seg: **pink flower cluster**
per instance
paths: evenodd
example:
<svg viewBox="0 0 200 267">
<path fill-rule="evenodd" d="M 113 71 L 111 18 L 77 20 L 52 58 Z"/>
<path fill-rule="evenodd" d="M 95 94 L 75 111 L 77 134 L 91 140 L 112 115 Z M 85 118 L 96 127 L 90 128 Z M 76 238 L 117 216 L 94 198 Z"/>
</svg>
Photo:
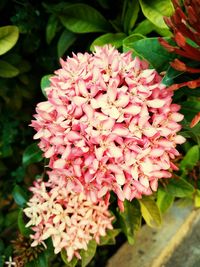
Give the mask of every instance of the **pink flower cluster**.
<svg viewBox="0 0 200 267">
<path fill-rule="evenodd" d="M 131 53 L 121 53 L 111 46 L 107 45 L 103 47 L 96 47 L 94 54 L 78 54 L 61 61 L 62 68 L 56 71 L 54 76 L 50 78 L 51 84 L 46 91 L 48 100 L 37 105 L 35 119 L 31 124 L 37 132 L 33 138 L 40 139 L 39 147 L 44 151 L 44 156 L 49 159 L 49 166 L 52 170 L 49 174 L 50 181 L 56 184 L 58 179 L 66 179 L 67 183 L 66 187 L 71 192 L 83 192 L 94 202 L 107 195 L 112 191 L 116 194 L 121 207 L 124 200 L 131 200 L 135 198 L 139 198 L 143 195 L 148 195 L 157 190 L 159 178 L 169 178 L 171 174 L 170 170 L 177 168 L 171 161 L 179 154 L 175 146 L 182 143 L 186 140 L 176 133 L 181 129 L 179 122 L 184 118 L 179 112 L 180 106 L 172 103 L 172 94 L 161 82 L 161 76 L 153 69 L 149 69 L 147 63 L 136 57 L 132 58 Z"/>
<path fill-rule="evenodd" d="M 43 182 L 39 179 L 30 190 L 34 193 L 28 204 L 27 202 L 28 207 L 24 209 L 25 215 L 31 219 L 26 226 L 32 226 L 32 229 L 35 233 L 30 237 L 34 239 L 32 246 L 36 246 L 42 242 L 45 246 L 44 241 L 51 236 L 55 250 L 53 252 L 58 253 L 63 249 L 66 251 L 69 262 L 74 257 L 81 258 L 79 252 L 82 249 L 87 250 L 87 245 L 91 239 L 95 239 L 99 244 L 100 236 L 106 236 L 106 229 L 112 229 L 112 218 L 108 210 L 108 205 L 104 200 L 94 203 L 87 199 L 83 192 L 79 193 L 69 192 L 64 181 L 60 181 L 59 185 L 53 185 L 49 182 Z"/>
</svg>

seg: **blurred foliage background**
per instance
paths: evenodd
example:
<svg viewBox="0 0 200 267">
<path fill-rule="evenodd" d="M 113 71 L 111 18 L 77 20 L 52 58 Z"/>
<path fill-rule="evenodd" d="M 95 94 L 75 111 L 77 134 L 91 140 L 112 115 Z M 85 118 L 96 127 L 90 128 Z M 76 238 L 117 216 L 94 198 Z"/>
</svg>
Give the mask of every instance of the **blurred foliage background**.
<svg viewBox="0 0 200 267">
<path fill-rule="evenodd" d="M 34 132 L 29 126 L 31 120 L 34 113 L 36 103 L 45 100 L 42 90 L 48 85 L 48 76 L 59 67 L 59 57 L 65 58 L 73 52 L 93 51 L 95 45 L 102 45 L 110 42 L 121 51 L 127 51 L 131 50 L 133 54 L 149 60 L 151 66 L 155 68 L 160 72 L 165 72 L 164 82 L 169 85 L 178 79 L 182 79 L 182 72 L 174 71 L 168 64 L 175 56 L 167 52 L 159 43 L 157 37 L 161 36 L 169 40 L 172 35 L 164 21 L 162 16 L 170 16 L 173 12 L 173 6 L 170 0 L 98 0 L 94 1 L 88 0 L 63 1 L 49 0 L 44 1 L 24 0 L 0 0 L 0 7 L 1 22 L 0 27 L 0 178 L 0 267 L 4 265 L 4 261 L 17 251 L 21 253 L 20 244 L 27 244 L 24 238 L 28 235 L 24 225 L 21 209 L 24 207 L 29 196 L 28 188 L 32 183 L 36 176 L 43 172 L 44 164 L 41 153 L 33 139 Z M 170 184 L 161 185 L 157 198 L 157 205 L 162 213 L 171 205 L 175 197 L 183 197 L 191 199 L 194 194 L 194 186 L 196 182 L 196 205 L 200 207 L 200 194 L 198 183 L 191 174 L 195 167 L 195 176 L 199 169 L 199 125 L 190 130 L 189 122 L 200 109 L 198 98 L 200 94 L 198 90 L 191 91 L 186 88 L 175 94 L 175 102 L 183 103 L 182 112 L 186 115 L 184 123 L 183 135 L 189 139 L 182 147 L 183 158 L 181 168 L 178 174 L 182 180 L 175 180 Z M 48 255 L 35 261 L 31 259 L 25 266 L 48 266 L 49 258 L 51 262 L 50 266 L 63 266 L 59 258 L 49 257 L 51 253 L 49 248 Z M 125 240 L 123 235 L 117 241 L 117 245 L 108 252 L 107 247 L 96 254 L 96 259 L 103 267 L 108 256 Z M 129 216 L 128 212 L 120 216 L 126 227 L 126 215 Z M 124 233 L 129 236 L 134 233 L 132 227 L 129 232 L 125 228 Z M 129 211 L 133 208 L 126 204 L 125 211 Z M 17 245 L 13 245 L 12 240 L 20 240 Z M 155 221 L 159 221 L 160 217 L 156 215 Z M 25 237 L 18 237 L 19 231 Z M 93 260 L 90 266 L 96 266 Z M 155 205 L 151 202 L 150 209 Z M 110 239 L 114 239 L 116 232 Z M 190 177 L 191 181 L 185 181 Z M 165 192 L 168 185 L 168 193 Z"/>
</svg>

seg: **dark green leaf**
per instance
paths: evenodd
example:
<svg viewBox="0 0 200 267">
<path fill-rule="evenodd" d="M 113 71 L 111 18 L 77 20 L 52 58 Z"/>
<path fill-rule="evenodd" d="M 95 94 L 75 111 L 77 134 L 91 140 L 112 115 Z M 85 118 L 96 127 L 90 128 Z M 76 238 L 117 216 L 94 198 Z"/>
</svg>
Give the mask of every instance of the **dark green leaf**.
<svg viewBox="0 0 200 267">
<path fill-rule="evenodd" d="M 1 60 L 0 61 L 0 77 L 5 78 L 11 78 L 17 76 L 19 74 L 19 70 L 15 67 L 9 63 L 5 61 Z"/>
<path fill-rule="evenodd" d="M 56 16 L 55 15 L 51 15 L 49 18 L 46 29 L 46 38 L 47 44 L 50 44 L 54 37 L 55 37 L 57 29 L 58 24 L 58 20 Z"/>
<path fill-rule="evenodd" d="M 61 21 L 64 26 L 69 30 L 76 33 L 81 33 L 100 32 L 104 32 L 109 31 L 110 27 L 110 25 L 101 14 L 97 10 L 90 6 L 85 4 L 79 3 L 68 6 L 65 10 L 65 15 L 60 16 Z"/>
<path fill-rule="evenodd" d="M 136 55 L 141 57 L 145 59 L 158 71 L 162 71 L 166 70 L 169 66 L 169 62 L 176 56 L 171 53 L 167 52 L 160 44 L 158 40 L 158 38 L 144 38 L 146 39 L 139 40 L 129 44 L 130 45 L 126 47 L 129 48 L 133 51 L 133 55 Z M 169 38 L 165 38 L 166 40 L 170 40 Z"/>
<path fill-rule="evenodd" d="M 78 261 L 77 257 L 73 257 L 73 259 L 69 262 L 67 258 L 67 255 L 66 250 L 62 249 L 61 253 L 61 257 L 63 261 L 66 265 L 66 267 L 75 267 Z"/>
<path fill-rule="evenodd" d="M 20 231 L 20 233 L 24 236 L 28 237 L 32 232 L 33 231 L 29 228 L 25 226 L 26 224 L 24 220 L 25 215 L 23 211 L 23 209 L 20 209 L 19 213 L 18 214 L 18 227 Z"/>
<path fill-rule="evenodd" d="M 35 259 L 25 264 L 25 267 L 48 267 L 48 263 L 45 253 L 40 253 L 42 254 L 39 254 L 38 258 Z"/>
<path fill-rule="evenodd" d="M 23 154 L 22 161 L 22 162 L 24 166 L 28 166 L 30 164 L 42 161 L 43 157 L 42 156 L 42 152 L 38 146 L 37 143 L 32 143 L 34 144 L 29 145 L 25 150 Z"/>
<path fill-rule="evenodd" d="M 170 65 L 166 72 L 165 76 L 163 77 L 162 82 L 163 83 L 168 86 L 172 85 L 174 83 L 174 79 L 183 74 L 183 72 L 178 71 L 173 68 Z"/>
<path fill-rule="evenodd" d="M 126 236 L 129 243 L 132 244 L 134 243 L 134 235 L 136 231 L 140 228 L 141 224 L 141 216 L 140 207 L 137 201 L 134 201 L 130 202 L 126 200 L 124 203 L 124 212 L 120 212 L 119 216 L 120 218 L 120 222 L 122 230 Z"/>
<path fill-rule="evenodd" d="M 127 8 L 123 21 L 124 28 L 124 32 L 129 33 L 130 33 L 131 29 L 133 28 L 138 17 L 138 14 L 140 9 L 138 1 L 132 0 L 133 1 L 128 1 L 127 4 Z"/>
<path fill-rule="evenodd" d="M 58 41 L 57 47 L 57 51 L 58 55 L 59 58 L 63 56 L 63 55 L 67 50 L 75 41 L 77 39 L 77 35 L 72 32 L 68 31 L 69 30 L 64 30 L 61 35 Z"/>
<path fill-rule="evenodd" d="M 167 193 L 168 193 L 175 197 L 190 197 L 194 193 L 194 189 L 192 185 L 183 179 L 181 178 L 177 179 L 170 179 L 170 180 L 165 189 Z"/>
<path fill-rule="evenodd" d="M 50 87 L 51 82 L 50 81 L 49 79 L 52 77 L 52 74 L 48 74 L 48 75 L 43 76 L 41 80 L 40 85 L 43 95 L 47 98 L 45 90 L 46 90 L 46 88 Z"/>
<path fill-rule="evenodd" d="M 13 197 L 15 201 L 18 205 L 22 207 L 26 204 L 28 197 L 26 193 L 19 185 L 15 185 L 15 186 L 12 192 Z"/>
<path fill-rule="evenodd" d="M 159 28 L 168 28 L 163 19 L 163 16 L 168 16 L 172 15 L 173 11 L 174 11 L 172 3 L 170 0 L 155 0 L 151 1 L 147 0 L 139 0 L 142 10 L 143 13 L 147 19 L 148 19 Z"/>
<path fill-rule="evenodd" d="M 139 201 L 141 208 L 141 212 L 143 217 L 147 224 L 151 227 L 159 226 L 161 223 L 161 215 L 158 207 L 155 201 L 152 199 L 148 197 L 143 196 Z"/>
<path fill-rule="evenodd" d="M 87 250 L 81 250 L 80 254 L 81 256 L 81 265 L 82 267 L 86 267 L 89 262 L 91 261 L 94 256 L 96 252 L 97 244 L 95 240 L 91 240 L 88 245 L 88 246 Z"/>
<path fill-rule="evenodd" d="M 17 41 L 19 36 L 19 32 L 18 27 L 11 25 L 13 26 L 6 26 L 0 27 L 0 55 L 4 54 L 8 51 L 15 45 Z"/>
<path fill-rule="evenodd" d="M 106 44 L 110 44 L 116 47 L 117 48 L 121 47 L 122 45 L 122 43 L 123 39 L 127 36 L 123 33 L 108 33 L 103 35 L 102 35 L 94 40 L 90 47 L 91 52 L 92 51 L 94 50 L 94 46 L 102 46 Z"/>
<path fill-rule="evenodd" d="M 133 43 L 137 41 L 145 38 L 146 37 L 140 34 L 135 34 L 137 33 L 133 34 L 127 37 L 123 40 L 123 52 L 127 52 L 134 49 L 130 48 L 132 47 Z"/>
<path fill-rule="evenodd" d="M 182 171 L 186 171 L 187 172 L 193 169 L 193 168 L 197 163 L 199 160 L 199 147 L 200 146 L 196 145 L 192 147 L 191 147 L 184 157 L 180 164 L 180 168 Z"/>
<path fill-rule="evenodd" d="M 164 213 L 165 212 L 170 208 L 174 201 L 174 197 L 167 192 L 162 188 L 159 188 L 157 192 L 157 205 L 160 210 L 161 213 Z"/>
<path fill-rule="evenodd" d="M 184 114 L 185 119 L 190 122 L 193 117 L 199 112 L 200 112 L 200 101 L 198 101 L 198 99 L 195 101 L 185 101 L 181 103 L 181 113 Z"/>
<path fill-rule="evenodd" d="M 122 231 L 119 229 L 114 229 L 110 230 L 110 229 L 107 231 L 105 236 L 101 236 L 100 240 L 100 244 L 99 244 L 100 246 L 107 245 L 111 245 L 115 244 L 115 237 Z"/>
</svg>

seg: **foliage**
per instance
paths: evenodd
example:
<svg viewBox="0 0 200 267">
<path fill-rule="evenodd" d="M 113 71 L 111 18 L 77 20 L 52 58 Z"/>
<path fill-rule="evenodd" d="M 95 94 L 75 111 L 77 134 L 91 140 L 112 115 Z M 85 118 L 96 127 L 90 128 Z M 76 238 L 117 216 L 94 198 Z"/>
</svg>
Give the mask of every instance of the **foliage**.
<svg viewBox="0 0 200 267">
<path fill-rule="evenodd" d="M 49 79 L 54 71 L 59 67 L 59 58 L 71 55 L 72 51 L 77 52 L 92 51 L 96 45 L 112 44 L 121 51 L 132 51 L 133 55 L 148 60 L 151 66 L 163 75 L 163 83 L 170 85 L 190 80 L 190 73 L 173 69 L 169 64 L 176 56 L 163 48 L 157 38 L 161 36 L 170 44 L 172 34 L 163 20 L 163 16 L 170 16 L 173 12 L 173 6 L 170 0 L 165 1 L 131 0 L 101 0 L 91 1 L 87 0 L 65 1 L 46 0 L 42 2 L 23 0 L 19 1 L 3 0 L 0 4 L 0 11 L 4 24 L 0 25 L 0 176 L 0 199 L 0 266 L 11 256 L 17 261 L 22 260 L 16 252 L 11 240 L 16 240 L 19 232 L 27 239 L 32 230 L 26 227 L 27 219 L 22 211 L 31 194 L 28 189 L 39 175 L 43 175 L 47 164 L 42 157 L 42 153 L 33 139 L 34 132 L 29 126 L 37 102 L 45 101 L 45 90 L 49 85 Z M 200 137 L 200 123 L 190 129 L 190 123 L 195 114 L 200 113 L 200 106 L 199 102 L 200 92 L 198 87 L 193 90 L 184 87 L 174 92 L 174 102 L 181 105 L 181 113 L 185 114 L 181 133 L 188 141 L 179 147 L 180 157 L 175 163 L 180 169 L 173 172 L 173 178 L 160 181 L 158 190 L 154 195 L 124 203 L 124 213 L 117 208 L 116 200 L 112 195 L 110 209 L 115 216 L 114 229 L 108 231 L 106 236 L 101 239 L 99 247 L 94 240 L 90 242 L 88 250 L 81 251 L 82 261 L 74 259 L 69 263 L 63 250 L 60 255 L 54 255 L 50 239 L 46 241 L 47 250 L 39 253 L 37 258 L 30 261 L 23 266 L 29 267 L 66 266 L 95 266 L 97 260 L 104 265 L 107 259 L 125 239 L 134 244 L 135 234 L 144 222 L 153 227 L 162 223 L 162 214 L 166 212 L 178 198 L 191 199 L 196 207 L 200 207 L 199 155 Z M 189 65 L 198 65 L 198 62 L 188 61 Z"/>
</svg>

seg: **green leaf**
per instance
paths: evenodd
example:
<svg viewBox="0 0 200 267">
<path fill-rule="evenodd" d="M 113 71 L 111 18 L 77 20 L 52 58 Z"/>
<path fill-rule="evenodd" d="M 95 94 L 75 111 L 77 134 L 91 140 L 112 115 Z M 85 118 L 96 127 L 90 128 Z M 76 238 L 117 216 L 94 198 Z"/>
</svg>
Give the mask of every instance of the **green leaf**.
<svg viewBox="0 0 200 267">
<path fill-rule="evenodd" d="M 177 179 L 170 179 L 170 180 L 165 189 L 167 193 L 168 193 L 175 197 L 181 197 L 179 198 L 186 197 L 191 197 L 194 192 L 194 187 L 189 183 L 185 180 L 181 178 Z"/>
<path fill-rule="evenodd" d="M 159 28 L 168 28 L 163 19 L 163 16 L 168 16 L 172 15 L 173 11 L 174 11 L 173 6 L 171 0 L 151 0 L 153 1 L 145 0 L 139 0 L 144 16 L 148 19 Z"/>
<path fill-rule="evenodd" d="M 196 101 L 185 101 L 181 103 L 181 111 L 180 111 L 184 116 L 185 120 L 186 119 L 189 123 L 193 117 L 199 112 L 200 112 L 200 102 L 197 98 Z"/>
<path fill-rule="evenodd" d="M 110 230 L 110 228 L 106 233 L 106 235 L 105 236 L 101 236 L 100 240 L 100 244 L 99 244 L 100 246 L 107 245 L 112 245 L 116 243 L 115 238 L 121 231 L 121 229 L 114 229 Z"/>
<path fill-rule="evenodd" d="M 12 195 L 15 201 L 19 206 L 23 207 L 26 203 L 28 199 L 28 197 L 24 190 L 18 185 L 15 185 L 15 186 L 12 192 Z"/>
<path fill-rule="evenodd" d="M 24 221 L 24 217 L 25 215 L 23 211 L 23 209 L 20 209 L 19 213 L 18 214 L 18 227 L 20 231 L 20 233 L 24 236 L 28 237 L 32 232 L 32 230 L 24 225 L 26 225 L 26 223 Z"/>
<path fill-rule="evenodd" d="M 159 188 L 157 192 L 157 202 L 156 202 L 159 209 L 161 213 L 164 213 L 165 212 L 170 208 L 174 201 L 174 197 L 164 190 L 164 188 Z"/>
<path fill-rule="evenodd" d="M 141 212 L 143 217 L 147 224 L 151 227 L 155 227 L 160 225 L 161 223 L 161 215 L 158 207 L 155 201 L 152 199 L 148 197 L 144 197 L 144 195 L 139 201 L 141 208 Z"/>
<path fill-rule="evenodd" d="M 124 32 L 129 33 L 130 33 L 131 29 L 133 28 L 138 17 L 138 14 L 140 9 L 138 1 L 132 0 L 127 2 L 127 9 L 123 20 Z"/>
<path fill-rule="evenodd" d="M 91 52 L 92 51 L 94 50 L 94 46 L 102 46 L 106 44 L 110 44 L 116 47 L 117 48 L 121 47 L 122 46 L 122 42 L 123 40 L 126 36 L 126 34 L 124 33 L 107 33 L 105 34 L 104 34 L 97 38 L 93 41 L 90 47 Z"/>
<path fill-rule="evenodd" d="M 61 252 L 61 257 L 63 261 L 66 265 L 66 267 L 75 267 L 78 261 L 78 258 L 77 257 L 73 257 L 73 259 L 69 262 L 67 258 L 67 254 L 65 249 L 62 249 Z"/>
<path fill-rule="evenodd" d="M 50 81 L 49 79 L 53 76 L 52 74 L 48 74 L 48 75 L 43 76 L 41 80 L 40 85 L 43 95 L 47 98 L 46 91 L 45 93 L 46 88 L 50 87 L 51 82 Z"/>
<path fill-rule="evenodd" d="M 43 157 L 42 156 L 42 152 L 38 146 L 37 143 L 32 143 L 34 144 L 29 145 L 25 150 L 23 154 L 22 161 L 22 162 L 24 166 L 28 166 L 30 164 L 42 161 Z"/>
<path fill-rule="evenodd" d="M 193 169 L 193 168 L 197 163 L 199 160 L 199 147 L 200 146 L 196 145 L 192 147 L 191 147 L 184 157 L 180 164 L 180 171 L 181 169 L 184 173 L 185 171 L 187 172 Z"/>
<path fill-rule="evenodd" d="M 160 44 L 157 37 L 155 38 L 147 38 L 139 40 L 129 44 L 128 48 L 132 50 L 133 50 L 133 55 L 136 55 L 141 57 L 145 59 L 158 71 L 162 71 L 166 70 L 169 66 L 169 62 L 176 56 L 171 53 L 167 52 Z M 170 38 L 169 38 L 165 38 L 163 39 L 170 40 Z"/>
<path fill-rule="evenodd" d="M 50 44 L 54 37 L 55 37 L 58 25 L 58 20 L 56 16 L 55 15 L 51 15 L 49 18 L 46 28 L 46 40 L 47 44 Z"/>
<path fill-rule="evenodd" d="M 139 203 L 136 201 L 134 201 L 130 202 L 126 200 L 124 203 L 124 212 L 120 212 L 119 214 L 120 222 L 122 230 L 126 236 L 129 243 L 132 244 L 134 243 L 134 235 L 136 231 L 140 228 L 141 224 L 141 215 Z"/>
<path fill-rule="evenodd" d="M 57 51 L 58 55 L 59 58 L 63 56 L 63 55 L 67 50 L 75 41 L 77 39 L 77 35 L 72 32 L 68 31 L 69 30 L 64 30 L 61 35 L 58 41 L 57 47 Z"/>
<path fill-rule="evenodd" d="M 76 33 L 80 33 L 101 32 L 105 32 L 109 30 L 110 29 L 110 25 L 102 15 L 97 10 L 90 6 L 85 4 L 79 3 L 75 4 L 73 4 L 69 6 L 65 9 L 65 15 L 60 16 L 61 22 L 64 26 L 65 27 L 69 30 Z"/>
<path fill-rule="evenodd" d="M 167 86 L 169 86 L 173 84 L 174 83 L 174 79 L 178 77 L 184 73 L 176 70 L 170 66 L 169 66 L 164 77 L 163 76 L 162 83 L 163 83 Z"/>
<path fill-rule="evenodd" d="M 19 36 L 19 32 L 18 27 L 14 26 L 2 26 L 4 27 L 0 27 L 0 55 L 2 55 L 6 53 L 8 51 L 15 45 L 17 41 Z"/>
<path fill-rule="evenodd" d="M 133 31 L 133 33 L 137 33 L 139 34 L 146 35 L 153 31 L 154 29 L 154 24 L 153 24 L 147 19 L 144 20 L 137 25 Z"/>
<path fill-rule="evenodd" d="M 135 34 L 137 33 L 133 34 L 127 37 L 123 40 L 123 52 L 129 52 L 127 51 L 134 50 L 132 49 L 133 43 L 137 41 L 145 38 L 146 37 L 140 34 Z"/>
<path fill-rule="evenodd" d="M 96 252 L 97 244 L 95 240 L 91 240 L 88 245 L 87 250 L 81 250 L 80 254 L 81 256 L 81 266 L 83 267 L 87 266 L 87 264 L 91 261 L 94 256 Z"/>
<path fill-rule="evenodd" d="M 40 253 L 42 254 L 39 254 L 38 258 L 35 259 L 25 264 L 25 267 L 48 267 L 48 261 L 45 253 Z"/>
<path fill-rule="evenodd" d="M 5 78 L 11 78 L 17 76 L 19 74 L 19 70 L 15 67 L 9 63 L 5 61 L 1 60 L 0 61 L 0 77 Z"/>
</svg>

